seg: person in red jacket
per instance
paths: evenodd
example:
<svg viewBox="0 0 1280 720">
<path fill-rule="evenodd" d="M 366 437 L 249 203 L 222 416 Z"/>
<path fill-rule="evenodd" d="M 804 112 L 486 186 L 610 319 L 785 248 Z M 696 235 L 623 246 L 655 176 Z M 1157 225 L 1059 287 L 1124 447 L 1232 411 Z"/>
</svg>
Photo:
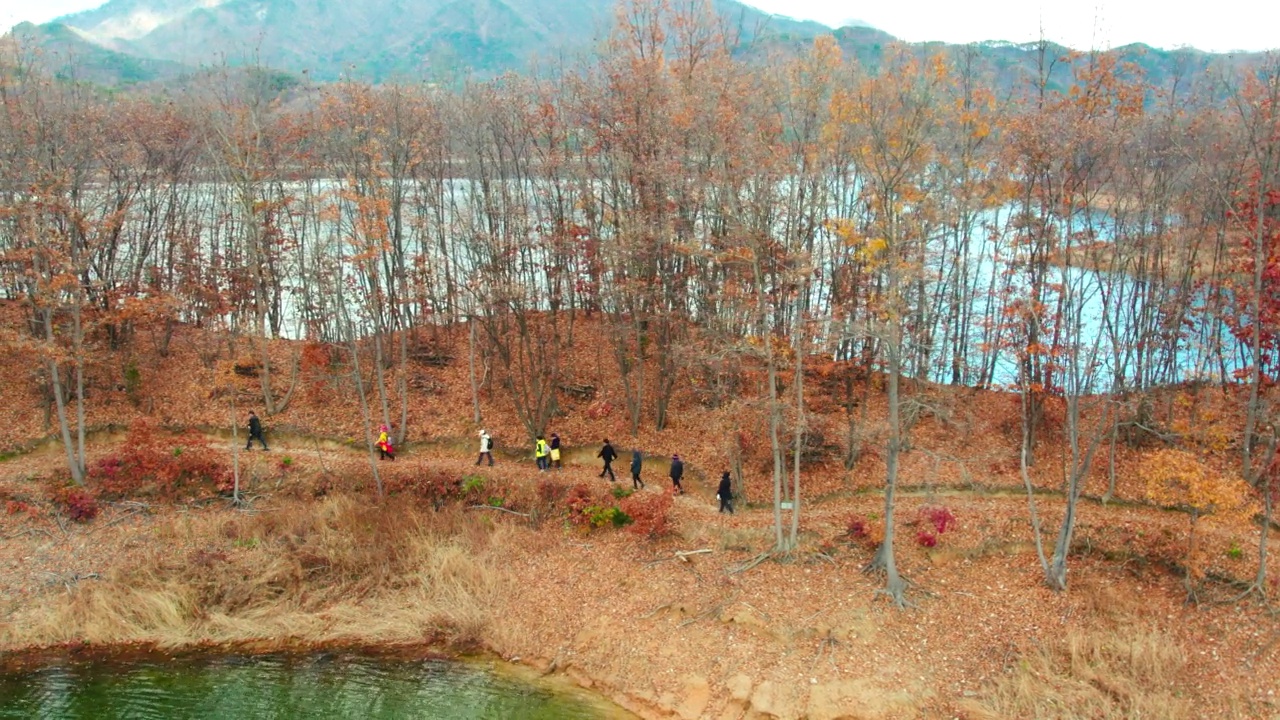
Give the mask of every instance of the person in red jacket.
<svg viewBox="0 0 1280 720">
<path fill-rule="evenodd" d="M 385 459 L 395 460 L 395 454 L 393 444 L 389 434 L 389 427 L 385 424 L 380 427 L 380 434 L 377 443 L 380 455 L 380 460 Z"/>
</svg>

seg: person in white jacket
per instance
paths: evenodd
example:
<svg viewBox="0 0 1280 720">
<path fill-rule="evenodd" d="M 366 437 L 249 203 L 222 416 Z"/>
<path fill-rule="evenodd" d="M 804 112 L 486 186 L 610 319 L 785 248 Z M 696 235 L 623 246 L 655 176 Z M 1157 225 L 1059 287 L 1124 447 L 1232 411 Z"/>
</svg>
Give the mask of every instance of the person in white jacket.
<svg viewBox="0 0 1280 720">
<path fill-rule="evenodd" d="M 479 454 L 476 463 L 477 467 L 487 457 L 489 466 L 493 466 L 494 462 L 492 454 L 492 449 L 493 445 L 492 440 L 487 431 L 482 429 L 479 434 L 480 439 L 479 443 Z"/>
</svg>

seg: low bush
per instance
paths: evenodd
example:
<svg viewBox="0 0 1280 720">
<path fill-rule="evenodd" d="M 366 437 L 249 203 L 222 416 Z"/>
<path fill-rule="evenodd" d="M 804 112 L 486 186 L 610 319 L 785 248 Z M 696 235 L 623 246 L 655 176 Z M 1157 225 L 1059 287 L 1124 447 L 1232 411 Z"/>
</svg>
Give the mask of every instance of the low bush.
<svg viewBox="0 0 1280 720">
<path fill-rule="evenodd" d="M 560 505 L 566 497 L 569 487 L 548 478 L 543 478 L 538 481 L 537 488 L 537 501 L 539 509 L 548 511 Z"/>
<path fill-rule="evenodd" d="M 570 487 L 564 498 L 564 505 L 567 510 L 569 520 L 572 524 L 590 528 L 591 520 L 588 514 L 588 509 L 598 504 L 591 487 L 582 483 Z"/>
<path fill-rule="evenodd" d="M 56 489 L 52 494 L 53 504 L 70 519 L 75 522 L 84 523 L 91 521 L 99 514 L 100 510 L 96 497 L 86 489 L 73 486 L 63 486 Z"/>
<path fill-rule="evenodd" d="M 590 506 L 585 509 L 584 514 L 588 519 L 591 528 L 602 528 L 608 526 L 619 528 L 631 524 L 633 520 L 627 513 L 616 506 L 610 505 L 606 506 Z"/>
<path fill-rule="evenodd" d="M 119 450 L 104 457 L 90 467 L 89 478 L 102 497 L 110 499 L 142 495 L 156 496 L 171 499 L 181 496 L 211 494 L 227 484 L 231 473 L 223 458 L 212 448 L 204 437 L 192 432 L 175 435 L 159 433 L 147 419 L 139 419 L 132 424 L 123 445 Z"/>
<path fill-rule="evenodd" d="M 622 500 L 619 508 L 631 518 L 629 530 L 636 534 L 655 539 L 668 535 L 673 531 L 671 512 L 673 505 L 672 495 L 664 492 L 634 494 Z"/>
<path fill-rule="evenodd" d="M 450 503 L 458 501 L 468 494 L 463 481 L 445 473 L 409 467 L 386 474 L 383 479 L 387 496 L 406 495 L 417 499 L 437 510 Z M 483 480 L 478 486 L 472 485 L 470 492 L 478 492 L 483 490 Z"/>
<path fill-rule="evenodd" d="M 869 535 L 870 527 L 868 520 L 860 514 L 855 514 L 850 516 L 846 522 L 846 536 L 855 541 L 865 540 Z"/>
<path fill-rule="evenodd" d="M 957 523 L 954 513 L 948 508 L 944 506 L 923 506 L 919 512 L 919 520 L 928 525 L 932 526 L 939 535 L 954 529 Z"/>
</svg>

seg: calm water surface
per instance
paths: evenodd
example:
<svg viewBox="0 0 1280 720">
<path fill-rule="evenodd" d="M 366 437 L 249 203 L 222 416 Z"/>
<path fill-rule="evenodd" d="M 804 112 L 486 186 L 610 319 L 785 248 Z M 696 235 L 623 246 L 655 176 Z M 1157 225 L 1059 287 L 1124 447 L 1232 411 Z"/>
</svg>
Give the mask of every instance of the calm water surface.
<svg viewBox="0 0 1280 720">
<path fill-rule="evenodd" d="M 487 719 L 514 718 L 578 720 L 625 717 L 624 713 L 600 699 L 566 689 L 552 689 L 488 664 L 439 660 L 405 661 L 342 655 L 321 655 L 312 657 L 229 657 L 216 659 L 56 665 L 18 676 L 0 677 L 0 718 L 206 719 L 397 718 Z"/>
</svg>

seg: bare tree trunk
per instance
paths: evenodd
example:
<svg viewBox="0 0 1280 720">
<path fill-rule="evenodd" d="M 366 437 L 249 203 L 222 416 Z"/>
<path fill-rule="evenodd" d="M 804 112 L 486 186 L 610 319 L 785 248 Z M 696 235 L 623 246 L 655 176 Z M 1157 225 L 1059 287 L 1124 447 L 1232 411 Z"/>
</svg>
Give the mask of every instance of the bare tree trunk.
<svg viewBox="0 0 1280 720">
<path fill-rule="evenodd" d="M 468 347 L 469 375 L 473 408 L 473 419 L 476 424 L 482 423 L 482 416 L 479 395 L 479 387 L 476 372 L 475 362 L 476 354 L 476 322 L 474 317 L 468 317 Z"/>
<path fill-rule="evenodd" d="M 72 311 L 73 319 L 73 343 L 75 355 L 75 367 L 77 418 L 77 465 L 80 470 L 82 481 L 87 474 L 87 464 L 85 452 L 86 438 L 86 423 L 85 412 L 83 330 L 81 318 L 81 300 L 78 296 Z"/>
<path fill-rule="evenodd" d="M 796 312 L 795 330 L 793 334 L 793 348 L 795 356 L 795 376 L 794 381 L 796 396 L 796 415 L 794 437 L 792 510 L 790 529 L 789 546 L 792 550 L 798 546 L 798 533 L 801 508 L 801 465 L 804 446 L 805 425 L 806 421 L 803 386 L 804 370 L 804 345 L 801 340 L 802 326 L 801 320 L 802 312 L 798 306 Z"/>
<path fill-rule="evenodd" d="M 49 358 L 48 365 L 53 391 L 57 418 L 70 473 L 73 481 L 78 485 L 85 485 L 85 467 L 80 460 L 81 454 L 73 444 L 71 436 L 63 390 L 56 358 Z M 47 342 L 52 346 L 55 340 L 52 324 L 52 309 L 41 309 Z"/>
<path fill-rule="evenodd" d="M 1029 390 L 1026 385 L 1025 367 L 1019 370 L 1023 375 L 1021 384 L 1022 388 L 1020 394 L 1022 442 L 1020 444 L 1020 471 L 1027 497 L 1033 537 L 1038 560 L 1046 577 L 1049 575 L 1049 563 L 1044 550 L 1042 527 L 1037 508 L 1034 495 L 1034 490 L 1029 473 L 1029 444 L 1026 439 L 1030 433 L 1030 425 L 1032 421 L 1030 406 Z"/>
<path fill-rule="evenodd" d="M 1265 591 L 1267 569 L 1269 533 L 1273 519 L 1274 499 L 1272 481 L 1269 476 L 1260 484 L 1263 496 L 1263 508 L 1262 527 L 1260 533 L 1258 558 L 1259 556 L 1258 567 L 1254 583 L 1260 591 Z"/>
<path fill-rule="evenodd" d="M 408 327 L 400 327 L 399 356 L 399 369 L 397 386 L 401 410 L 399 427 L 395 435 L 395 445 L 403 444 L 407 435 L 407 427 L 409 396 L 408 389 L 408 360 L 407 343 Z"/>
<path fill-rule="evenodd" d="M 767 349 L 767 376 L 769 388 L 769 424 L 771 448 L 773 463 L 774 511 L 775 552 L 786 552 L 790 551 L 783 533 L 782 508 L 783 481 L 782 474 L 783 458 L 779 434 L 780 412 L 776 386 L 777 376 L 775 356 L 772 347 L 772 337 L 766 333 L 765 342 Z"/>
<path fill-rule="evenodd" d="M 355 338 L 354 329 L 348 320 L 349 347 L 352 360 L 352 376 L 356 387 L 361 409 L 362 419 L 371 471 L 375 480 L 379 500 L 384 498 L 384 489 L 378 468 L 374 437 L 372 433 L 370 408 L 363 384 L 359 361 L 359 351 Z"/>
<path fill-rule="evenodd" d="M 236 391 L 233 385 L 231 392 L 231 425 L 233 444 L 232 452 L 233 454 L 233 496 L 232 500 L 233 504 L 237 506 L 241 504 L 240 487 L 240 452 L 238 446 L 238 423 L 237 414 Z"/>
<path fill-rule="evenodd" d="M 1106 491 L 1102 498 L 1104 504 L 1113 499 L 1116 491 L 1116 458 L 1118 434 L 1119 417 L 1113 419 L 1111 432 L 1109 458 L 1108 459 L 1108 486 Z"/>
<path fill-rule="evenodd" d="M 883 571 L 886 576 L 886 586 L 880 591 L 886 594 L 899 608 L 908 606 L 905 596 L 906 583 L 897 570 L 894 549 L 895 498 L 901 442 L 901 421 L 899 405 L 899 388 L 900 360 L 898 356 L 898 340 L 890 342 L 889 355 L 888 391 L 889 417 L 889 434 L 886 457 L 885 516 L 884 538 L 875 556 L 865 571 Z"/>
</svg>

